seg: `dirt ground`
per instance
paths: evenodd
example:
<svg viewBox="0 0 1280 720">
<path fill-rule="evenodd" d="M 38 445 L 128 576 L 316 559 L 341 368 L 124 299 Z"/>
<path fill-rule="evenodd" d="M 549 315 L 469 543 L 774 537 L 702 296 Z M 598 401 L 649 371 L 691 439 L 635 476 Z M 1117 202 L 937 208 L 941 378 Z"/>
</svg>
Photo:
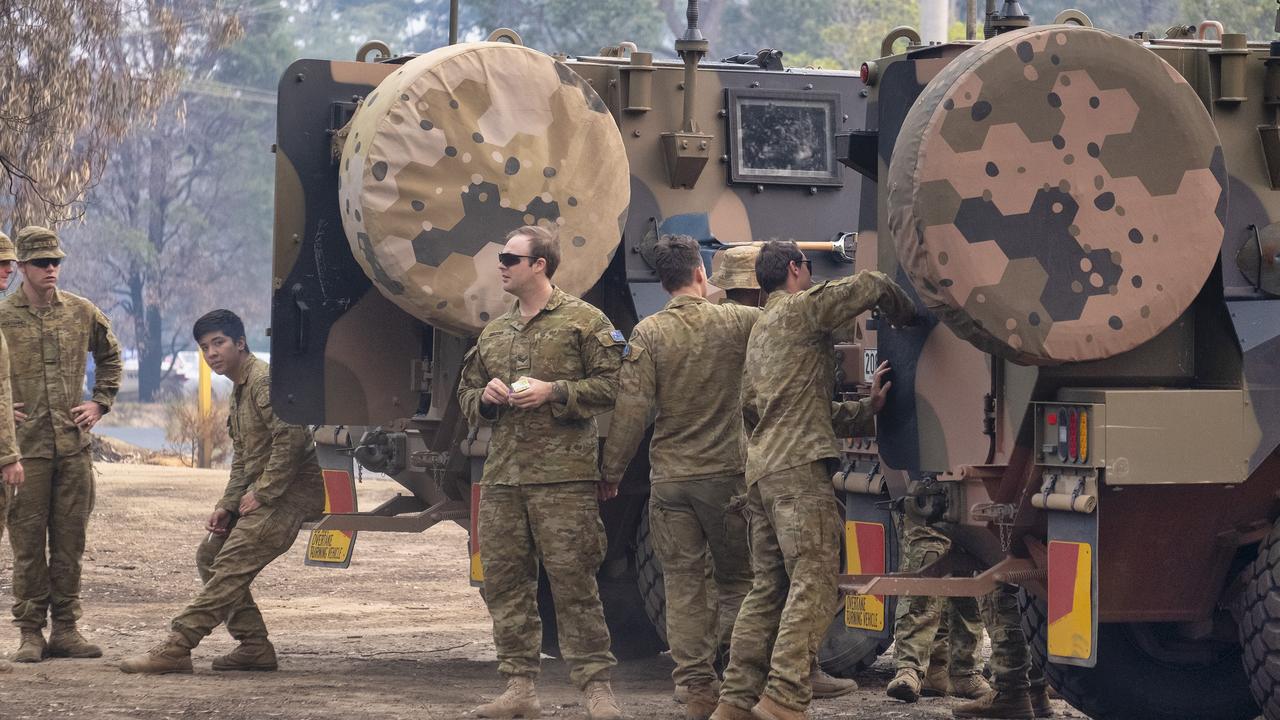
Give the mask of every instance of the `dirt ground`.
<svg viewBox="0 0 1280 720">
<path fill-rule="evenodd" d="M 116 667 L 121 658 L 144 651 L 166 637 L 168 621 L 199 588 L 193 560 L 205 518 L 225 483 L 226 472 L 149 466 L 99 464 L 98 496 L 85 557 L 83 631 L 106 652 L 101 660 L 52 660 L 0 674 L 0 719 L 80 718 L 300 720 L 310 718 L 426 719 L 463 717 L 480 700 L 501 692 L 487 613 L 478 593 L 467 583 L 466 532 L 455 525 L 440 526 L 421 535 L 361 534 L 351 569 L 343 571 L 304 567 L 302 541 L 261 575 L 254 589 L 281 659 L 279 673 L 225 674 L 210 671 L 209 659 L 232 648 L 232 640 L 219 629 L 196 650 L 194 676 L 141 677 L 121 674 Z M 822 718 L 949 718 L 953 700 L 932 698 L 907 707 L 882 694 L 893 670 L 885 656 L 862 678 L 860 691 L 840 699 L 816 701 L 810 715 Z M 682 708 L 671 701 L 669 657 L 621 663 L 613 683 L 626 714 L 639 718 L 683 718 Z M 561 661 L 547 659 L 539 686 L 545 717 L 586 717 Z M 395 493 L 398 486 L 388 480 L 366 480 L 359 489 L 365 508 Z M 7 541 L 0 548 L 0 598 L 11 594 L 11 559 Z M 17 632 L 0 633 L 0 653 L 16 649 Z M 1055 700 L 1059 717 L 1084 717 Z"/>
</svg>

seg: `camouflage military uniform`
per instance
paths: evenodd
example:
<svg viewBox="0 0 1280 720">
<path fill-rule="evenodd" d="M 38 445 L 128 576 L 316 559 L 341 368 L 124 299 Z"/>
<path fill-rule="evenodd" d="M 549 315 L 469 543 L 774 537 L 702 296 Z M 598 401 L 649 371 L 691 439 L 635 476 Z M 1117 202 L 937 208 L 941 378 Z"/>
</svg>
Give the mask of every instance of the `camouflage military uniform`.
<svg viewBox="0 0 1280 720">
<path fill-rule="evenodd" d="M 891 319 L 905 321 L 915 314 L 910 298 L 881 272 L 863 272 L 851 277 L 824 283 L 795 294 L 773 292 L 748 341 L 742 411 L 752 429 L 748 441 L 746 474 L 754 581 L 735 626 L 720 702 L 749 710 L 763 693 L 780 705 L 803 713 L 812 698 L 808 679 L 812 658 L 836 608 L 841 525 L 827 463 L 839 456 L 839 446 L 831 425 L 836 363 L 832 331 L 878 303 Z M 864 400 L 857 414 L 865 431 L 872 419 L 870 400 Z"/>
<path fill-rule="evenodd" d="M 932 655 L 948 663 L 950 675 L 956 677 L 978 673 L 981 669 L 982 616 L 978 601 L 973 598 L 947 598 L 928 596 L 902 597 L 898 605 L 894 628 L 894 660 L 898 669 L 909 668 L 923 676 Z M 904 560 L 902 570 L 906 572 L 916 571 L 947 553 L 951 545 L 950 539 L 937 529 L 921 523 L 908 514 L 904 516 L 901 537 L 901 549 Z M 945 643 L 946 656 L 937 657 L 938 648 Z"/>
<path fill-rule="evenodd" d="M 740 513 L 728 510 L 732 498 L 745 492 L 745 456 L 740 408 L 740 389 L 747 338 L 761 310 L 735 305 L 713 305 L 704 298 L 682 295 L 673 298 L 663 310 L 640 321 L 632 333 L 620 374 L 620 390 L 604 452 L 604 479 L 617 483 L 637 449 L 654 410 L 654 432 L 650 447 L 651 483 L 649 504 L 651 537 L 664 574 L 667 641 L 676 665 L 672 676 L 677 685 L 693 687 L 718 681 L 713 661 L 719 644 L 716 606 L 721 616 L 734 618 L 751 584 L 746 524 Z M 710 602 L 706 573 L 708 548 L 719 604 Z"/>
<path fill-rule="evenodd" d="M 10 374 L 10 360 L 8 346 L 3 334 L 0 332 L 0 468 L 21 460 L 17 442 L 14 420 Z M 0 486 L 0 538 L 3 537 L 7 511 L 7 498 L 14 490 L 7 486 Z"/>
<path fill-rule="evenodd" d="M 517 306 L 488 324 L 465 359 L 459 387 L 459 400 L 471 427 L 490 426 L 493 432 L 484 469 L 478 523 L 486 602 L 492 617 L 500 672 L 508 676 L 534 676 L 539 670 L 541 629 L 536 600 L 539 560 L 549 579 L 556 608 L 561 650 L 579 689 L 594 681 L 607 681 L 615 661 L 595 578 L 607 548 L 596 496 L 598 437 L 595 416 L 612 408 L 624 340 L 599 310 L 555 288 L 544 309 L 525 323 Z M 523 375 L 555 383 L 566 399 L 531 409 L 484 406 L 481 401 L 484 386 L 495 377 L 510 385 Z"/>
<path fill-rule="evenodd" d="M 217 507 L 236 514 L 243 495 L 250 490 L 263 507 L 238 518 L 226 537 L 209 536 L 197 551 L 197 563 L 204 586 L 194 600 L 172 621 L 172 629 L 193 648 L 221 622 L 238 641 L 266 638 L 267 629 L 248 589 L 255 578 L 269 563 L 291 547 L 304 520 L 324 511 L 324 487 L 311 430 L 284 422 L 271 410 L 269 364 L 249 355 L 242 369 L 242 376 L 234 385 L 228 422 L 233 445 L 233 462 L 227 488 Z"/>
<path fill-rule="evenodd" d="M 120 349 L 106 317 L 87 299 L 56 289 L 49 308 L 35 308 L 21 290 L 0 301 L 0 329 L 9 344 L 13 403 L 23 403 L 27 418 L 15 428 L 25 470 L 25 484 L 11 502 L 8 514 L 11 545 L 14 557 L 14 624 L 26 629 L 44 628 L 49 614 L 55 622 L 74 623 L 80 616 L 81 559 L 94 495 L 89 432 L 80 429 L 71 418 L 71 409 L 81 403 L 88 352 L 94 355 L 96 371 L 92 399 L 106 411 L 112 406 L 122 375 Z M 20 242 L 23 257 L 62 257 L 55 238 L 51 234 Z"/>
</svg>

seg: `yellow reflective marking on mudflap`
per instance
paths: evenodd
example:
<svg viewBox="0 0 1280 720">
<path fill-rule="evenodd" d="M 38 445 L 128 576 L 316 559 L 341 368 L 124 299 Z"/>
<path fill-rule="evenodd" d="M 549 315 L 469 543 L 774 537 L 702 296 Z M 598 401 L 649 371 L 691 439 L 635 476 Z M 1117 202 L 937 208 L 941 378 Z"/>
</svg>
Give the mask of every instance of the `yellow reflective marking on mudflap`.
<svg viewBox="0 0 1280 720">
<path fill-rule="evenodd" d="M 1050 656 L 1089 659 L 1093 654 L 1092 561 L 1092 547 L 1087 543 L 1052 541 L 1049 547 L 1049 620 L 1047 644 Z"/>
</svg>

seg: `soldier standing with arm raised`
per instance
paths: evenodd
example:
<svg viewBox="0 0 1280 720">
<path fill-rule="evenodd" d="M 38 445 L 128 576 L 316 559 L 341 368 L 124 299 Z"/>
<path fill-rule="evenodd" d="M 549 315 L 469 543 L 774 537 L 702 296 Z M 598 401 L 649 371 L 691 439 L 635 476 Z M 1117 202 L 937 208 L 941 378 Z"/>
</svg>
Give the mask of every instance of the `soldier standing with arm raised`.
<svg viewBox="0 0 1280 720">
<path fill-rule="evenodd" d="M 325 492 L 312 433 L 307 427 L 287 424 L 271 408 L 269 366 L 249 352 L 242 320 L 229 310 L 215 310 L 196 320 L 192 334 L 213 371 L 234 381 L 228 423 L 233 446 L 232 468 L 226 490 L 204 527 L 210 534 L 197 551 L 197 566 L 204 584 L 198 595 L 172 622 L 169 638 L 146 653 L 122 661 L 119 668 L 126 673 L 164 674 L 193 672 L 191 651 L 222 622 L 239 644 L 231 653 L 213 660 L 213 670 L 276 670 L 277 660 L 261 615 L 250 593 L 250 585 L 264 568 L 292 546 L 304 521 L 323 512 Z"/>
<path fill-rule="evenodd" d="M 17 491 L 24 479 L 24 472 L 17 444 L 12 398 L 8 348 L 4 336 L 0 332 L 0 537 L 3 536 L 9 495 Z M 0 292 L 7 289 L 14 270 L 14 265 L 17 259 L 15 246 L 8 236 L 0 231 Z M 0 673 L 9 672 L 12 668 L 6 661 L 0 660 Z"/>
<path fill-rule="evenodd" d="M 595 720 L 621 718 L 608 680 L 615 661 L 595 578 L 607 548 L 597 500 L 612 497 L 618 488 L 599 479 L 596 416 L 613 408 L 624 341 L 600 310 L 561 291 L 550 282 L 561 257 L 555 232 L 536 226 L 524 226 L 510 233 L 498 258 L 503 289 L 518 299 L 510 311 L 488 323 L 465 360 L 458 391 L 462 409 L 472 427 L 492 427 L 492 436 L 484 468 L 478 518 L 485 600 L 492 617 L 500 672 L 509 679 L 506 692 L 475 709 L 476 716 L 489 718 L 536 717 L 541 713 L 533 682 L 539 671 L 541 628 L 536 599 L 539 562 L 550 580 L 563 654 L 574 683 L 586 693 L 588 715 Z"/>
<path fill-rule="evenodd" d="M 881 272 L 862 272 L 847 278 L 812 286 L 810 263 L 793 242 L 772 241 L 763 245 L 755 268 L 762 289 L 770 296 L 748 342 L 742 412 L 752 430 L 748 438 L 746 471 L 754 582 L 737 618 L 716 720 L 788 720 L 804 718 L 812 695 L 807 679 L 814 654 L 835 610 L 841 530 L 829 465 L 840 454 L 832 423 L 832 400 L 835 384 L 834 330 L 877 305 L 892 323 L 909 323 L 916 313 L 909 297 Z M 884 403 L 889 384 L 880 385 L 887 367 L 882 365 L 873 381 L 873 396 L 860 402 L 860 412 L 845 422 L 867 428 Z"/>
<path fill-rule="evenodd" d="M 24 280 L 19 290 L 0 301 L 0 328 L 10 349 L 10 367 L 17 437 L 27 479 L 20 493 L 11 498 L 9 513 L 10 540 L 14 558 L 14 623 L 20 628 L 21 644 L 13 659 L 18 662 L 38 662 L 49 656 L 87 658 L 101 656 L 101 649 L 85 640 L 75 626 L 81 615 L 80 594 L 82 561 L 87 527 L 95 496 L 89 432 L 109 409 L 118 391 L 122 372 L 121 352 L 106 317 L 91 301 L 57 289 L 58 270 L 65 256 L 55 232 L 39 226 L 27 226 L 17 236 L 18 265 Z M 97 369 L 91 401 L 81 402 L 87 354 L 92 352 Z M 53 627 L 47 643 L 42 630 L 51 615 Z"/>
<path fill-rule="evenodd" d="M 733 304 L 714 305 L 706 300 L 707 279 L 697 242 L 688 236 L 663 236 L 654 251 L 654 264 L 661 284 L 673 297 L 661 311 L 641 320 L 633 331 L 620 372 L 620 390 L 604 451 L 604 479 L 617 485 L 640 443 L 654 411 L 654 434 L 650 444 L 650 476 L 649 521 L 655 550 L 663 569 L 666 601 L 666 635 L 676 667 L 672 674 L 676 685 L 687 688 L 686 718 L 705 720 L 716 707 L 718 678 L 713 662 L 721 641 L 705 575 L 709 548 L 720 612 L 734 618 L 751 584 L 745 519 L 729 508 L 731 498 L 745 492 L 745 451 L 740 405 L 740 392 L 747 339 L 761 309 Z"/>
</svg>

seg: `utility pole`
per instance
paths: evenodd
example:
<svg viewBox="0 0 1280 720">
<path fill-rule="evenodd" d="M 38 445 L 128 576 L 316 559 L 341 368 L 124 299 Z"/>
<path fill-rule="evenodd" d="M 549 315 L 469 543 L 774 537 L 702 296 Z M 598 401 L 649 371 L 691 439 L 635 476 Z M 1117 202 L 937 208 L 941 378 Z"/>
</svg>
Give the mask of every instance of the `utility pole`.
<svg viewBox="0 0 1280 720">
<path fill-rule="evenodd" d="M 975 40 L 977 33 L 977 0 L 967 0 L 966 7 L 966 40 Z"/>
</svg>

